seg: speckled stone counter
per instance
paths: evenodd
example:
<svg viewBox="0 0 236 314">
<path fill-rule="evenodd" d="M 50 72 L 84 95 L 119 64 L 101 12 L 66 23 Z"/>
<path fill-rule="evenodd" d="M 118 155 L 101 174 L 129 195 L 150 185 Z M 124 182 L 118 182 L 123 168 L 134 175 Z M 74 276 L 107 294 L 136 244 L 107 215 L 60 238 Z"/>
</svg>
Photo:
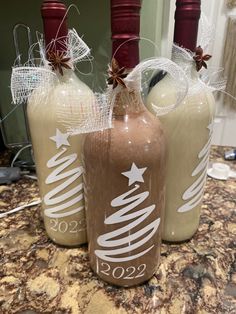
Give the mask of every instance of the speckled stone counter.
<svg viewBox="0 0 236 314">
<path fill-rule="evenodd" d="M 236 313 L 236 191 L 236 180 L 218 181 L 208 178 L 205 193 L 200 226 L 198 231 L 191 241 L 178 245 L 162 244 L 162 262 L 155 276 L 147 283 L 133 289 L 123 289 L 114 287 L 102 282 L 90 271 L 87 249 L 86 245 L 80 248 L 68 249 L 57 246 L 50 241 L 45 234 L 40 214 L 40 206 L 27 209 L 0 220 L 0 313 L 53 313 L 57 314 L 62 313 L 111 314 L 122 313 L 187 313 L 191 314 L 220 313 Z M 36 182 L 26 178 L 7 186 L 0 186 L 0 208 L 3 212 L 25 203 L 38 199 L 38 188 Z M 223 151 L 229 148 L 213 147 L 211 159 L 215 161 L 222 161 Z M 236 162 L 229 163 L 236 171 Z"/>
</svg>

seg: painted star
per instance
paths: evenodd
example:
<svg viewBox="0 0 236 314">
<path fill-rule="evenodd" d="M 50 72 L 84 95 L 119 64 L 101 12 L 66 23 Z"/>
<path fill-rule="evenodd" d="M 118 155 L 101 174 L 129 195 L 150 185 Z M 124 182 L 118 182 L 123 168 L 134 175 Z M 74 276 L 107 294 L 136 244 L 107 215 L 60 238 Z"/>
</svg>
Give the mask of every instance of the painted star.
<svg viewBox="0 0 236 314">
<path fill-rule="evenodd" d="M 56 129 L 56 135 L 49 138 L 52 140 L 56 143 L 56 148 L 58 149 L 62 146 L 64 145 L 69 146 L 70 146 L 70 143 L 68 141 L 69 134 L 65 133 L 63 133 L 58 129 Z"/>
<path fill-rule="evenodd" d="M 127 176 L 125 177 L 129 178 L 129 182 L 128 184 L 129 186 L 136 182 L 144 182 L 143 175 L 147 168 L 148 167 L 143 168 L 139 168 L 134 164 L 136 163 L 132 163 L 131 169 L 130 170 L 126 172 L 122 172 L 122 175 Z"/>
</svg>

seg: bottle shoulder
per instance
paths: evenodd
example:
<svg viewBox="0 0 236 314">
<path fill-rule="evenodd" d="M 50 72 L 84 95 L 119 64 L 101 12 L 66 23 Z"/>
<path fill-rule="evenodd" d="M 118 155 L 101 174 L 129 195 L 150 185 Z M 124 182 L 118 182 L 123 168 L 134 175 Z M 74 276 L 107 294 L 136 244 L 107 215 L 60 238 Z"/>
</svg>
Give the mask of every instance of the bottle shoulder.
<svg viewBox="0 0 236 314">
<path fill-rule="evenodd" d="M 122 117 L 115 117 L 112 122 L 113 125 L 111 129 L 109 129 L 89 134 L 86 137 L 86 141 L 93 145 L 102 149 L 109 146 L 111 149 L 115 148 L 115 151 L 124 150 L 130 150 L 132 147 L 141 149 L 141 147 L 150 147 L 147 149 L 151 149 L 155 150 L 157 146 L 164 146 L 166 141 L 165 134 L 162 127 L 161 122 L 149 112 L 146 111 L 134 116 L 129 115 Z"/>
<path fill-rule="evenodd" d="M 59 107 L 64 107 L 66 111 L 67 105 L 71 104 L 76 107 L 76 104 L 88 104 L 93 103 L 94 93 L 87 85 L 77 78 L 74 78 L 67 81 L 59 81 L 49 88 L 48 87 L 44 89 L 40 87 L 34 90 L 29 98 L 28 103 L 28 109 L 27 107 L 28 112 L 35 111 L 46 111 L 48 115 L 50 110 L 55 113 Z M 80 107 L 78 105 L 78 110 Z"/>
<path fill-rule="evenodd" d="M 55 86 L 52 91 L 53 93 L 57 93 L 62 95 L 63 98 L 63 96 L 73 92 L 79 95 L 88 94 L 93 94 L 93 93 L 89 86 L 87 85 L 82 81 L 74 74 L 74 75 L 69 77 L 66 79 L 59 81 Z"/>
<path fill-rule="evenodd" d="M 155 106 L 162 107 L 168 106 L 174 104 L 176 104 L 178 95 L 178 90 L 177 86 L 173 80 L 168 77 L 165 77 L 154 86 L 150 91 L 146 99 L 146 105 L 148 109 L 153 113 L 155 113 Z M 191 108 L 191 110 L 195 109 L 197 113 L 205 112 L 206 107 L 208 106 L 210 111 L 214 110 L 213 108 L 215 105 L 215 101 L 214 97 L 212 93 L 209 89 L 202 87 L 202 89 L 199 83 L 197 86 L 190 86 L 189 92 L 185 98 L 179 106 L 179 107 L 174 111 L 182 115 L 182 111 L 185 111 Z"/>
</svg>

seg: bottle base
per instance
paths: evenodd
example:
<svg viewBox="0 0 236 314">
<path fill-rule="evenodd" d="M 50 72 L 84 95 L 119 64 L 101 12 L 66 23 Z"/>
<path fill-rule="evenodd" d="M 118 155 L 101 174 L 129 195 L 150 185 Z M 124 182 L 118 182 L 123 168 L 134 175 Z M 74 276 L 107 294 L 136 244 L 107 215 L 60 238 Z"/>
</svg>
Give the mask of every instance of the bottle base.
<svg viewBox="0 0 236 314">
<path fill-rule="evenodd" d="M 148 281 L 154 276 L 156 270 L 159 266 L 160 263 L 158 263 L 155 270 L 151 274 L 146 276 L 145 279 L 138 281 L 139 280 L 134 280 L 131 282 L 127 283 L 125 282 L 124 284 L 124 279 L 118 280 L 117 279 L 115 280 L 110 279 L 109 277 L 105 278 L 102 276 L 98 275 L 98 274 L 95 270 L 96 267 L 93 267 L 91 263 L 90 262 L 90 267 L 97 278 L 99 280 L 101 280 L 106 283 L 115 287 L 124 288 L 130 288 L 134 287 L 139 286 L 146 283 Z"/>
<path fill-rule="evenodd" d="M 77 248 L 82 246 L 86 246 L 88 245 L 87 242 L 80 242 L 75 244 L 61 243 L 60 243 L 49 238 L 51 242 L 52 242 L 56 245 L 60 247 L 69 248 L 67 249 L 72 248 Z"/>
<path fill-rule="evenodd" d="M 51 241 L 55 244 L 62 247 L 73 248 L 79 247 L 83 245 L 87 245 L 87 240 L 86 236 L 81 238 L 81 240 L 76 242 L 70 241 L 63 241 L 63 239 L 59 240 L 54 239 L 56 238 L 50 237 L 47 233 L 47 235 L 50 240 Z"/>
<path fill-rule="evenodd" d="M 124 285 L 126 284 L 121 284 L 115 283 L 111 281 L 107 280 L 105 280 L 102 278 L 96 273 L 94 271 L 91 266 L 91 268 L 94 274 L 97 278 L 97 279 L 102 281 L 107 284 L 117 288 L 123 288 L 127 289 L 130 288 L 134 288 L 144 284 L 148 282 L 154 275 L 153 273 L 150 277 L 149 277 L 143 281 L 138 283 L 128 284 Z"/>
<path fill-rule="evenodd" d="M 174 244 L 176 244 L 174 243 L 179 244 L 190 241 L 197 231 L 198 230 L 198 226 L 195 231 L 189 235 L 190 234 L 183 236 L 175 236 L 177 235 L 170 237 L 172 236 L 162 236 L 162 242 L 166 243 L 167 244 L 169 243 Z"/>
</svg>

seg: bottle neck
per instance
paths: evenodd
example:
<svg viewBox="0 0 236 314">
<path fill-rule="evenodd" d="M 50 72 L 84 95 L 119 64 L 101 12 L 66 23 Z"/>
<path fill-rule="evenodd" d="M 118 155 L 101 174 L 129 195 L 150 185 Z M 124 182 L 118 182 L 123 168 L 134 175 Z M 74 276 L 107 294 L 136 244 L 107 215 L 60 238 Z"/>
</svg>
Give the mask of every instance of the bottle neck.
<svg viewBox="0 0 236 314">
<path fill-rule="evenodd" d="M 178 44 L 179 46 L 194 52 L 197 45 L 198 25 L 201 12 L 200 9 L 201 0 L 176 0 L 175 22 L 174 39 L 174 43 Z"/>
<path fill-rule="evenodd" d="M 139 62 L 139 43 L 140 21 L 141 0 L 110 0 L 111 6 L 111 20 L 112 42 L 112 57 L 115 58 L 121 68 L 124 67 L 128 72 L 136 66 Z M 115 90 L 111 94 L 111 101 L 114 102 L 113 111 L 113 115 L 117 117 L 139 114 L 141 112 L 145 110 L 141 97 L 139 89 L 135 87 L 131 89 L 128 89 L 118 85 Z"/>
<path fill-rule="evenodd" d="M 131 69 L 135 67 L 139 62 L 139 39 L 137 38 L 129 38 L 129 41 L 125 42 L 124 40 L 115 38 L 117 39 L 113 39 L 112 50 L 112 55 L 117 61 L 120 67 L 124 67 L 127 69 Z"/>
<path fill-rule="evenodd" d="M 72 83 L 76 81 L 80 81 L 78 77 L 76 75 L 73 69 L 63 69 L 63 75 L 62 75 L 57 71 L 56 73 L 58 77 L 58 79 L 60 83 Z"/>
<path fill-rule="evenodd" d="M 67 40 L 68 30 L 67 23 L 65 15 L 67 10 L 65 5 L 59 0 L 44 0 L 41 9 L 41 14 L 43 19 L 44 31 L 45 44 L 47 52 L 57 52 L 55 51 L 65 52 L 67 48 Z"/>
<path fill-rule="evenodd" d="M 118 117 L 130 115 L 137 115 L 145 111 L 146 110 L 142 100 L 140 92 L 138 90 L 134 89 L 131 90 L 123 87 L 117 87 L 113 92 L 111 98 L 112 96 L 112 101 L 114 101 L 113 110 L 113 116 Z"/>
<path fill-rule="evenodd" d="M 139 44 L 140 22 L 140 18 L 141 0 L 111 0 L 111 21 L 112 43 L 112 55 L 117 61 L 120 67 L 124 67 L 128 69 L 134 68 L 139 62 Z"/>
</svg>

